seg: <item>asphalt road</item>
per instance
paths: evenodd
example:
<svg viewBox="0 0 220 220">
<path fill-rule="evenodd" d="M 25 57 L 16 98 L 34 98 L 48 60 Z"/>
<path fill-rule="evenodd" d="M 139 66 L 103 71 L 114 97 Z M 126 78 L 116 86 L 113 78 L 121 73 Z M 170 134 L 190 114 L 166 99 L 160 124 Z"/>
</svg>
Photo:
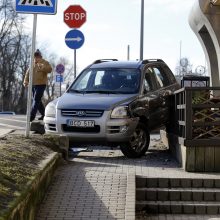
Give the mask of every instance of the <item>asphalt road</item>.
<svg viewBox="0 0 220 220">
<path fill-rule="evenodd" d="M 0 129 L 12 129 L 21 130 L 19 129 L 24 130 L 26 127 L 26 115 L 1 115 L 0 113 Z"/>
</svg>

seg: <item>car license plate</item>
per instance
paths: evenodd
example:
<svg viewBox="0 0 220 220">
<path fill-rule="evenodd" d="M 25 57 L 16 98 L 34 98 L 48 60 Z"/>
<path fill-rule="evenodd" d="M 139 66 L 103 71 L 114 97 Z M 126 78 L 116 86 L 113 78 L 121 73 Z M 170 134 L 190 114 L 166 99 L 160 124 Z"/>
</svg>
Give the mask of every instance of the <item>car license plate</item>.
<svg viewBox="0 0 220 220">
<path fill-rule="evenodd" d="M 95 125 L 95 121 L 89 120 L 67 120 L 67 124 L 68 126 L 79 127 L 94 127 Z"/>
</svg>

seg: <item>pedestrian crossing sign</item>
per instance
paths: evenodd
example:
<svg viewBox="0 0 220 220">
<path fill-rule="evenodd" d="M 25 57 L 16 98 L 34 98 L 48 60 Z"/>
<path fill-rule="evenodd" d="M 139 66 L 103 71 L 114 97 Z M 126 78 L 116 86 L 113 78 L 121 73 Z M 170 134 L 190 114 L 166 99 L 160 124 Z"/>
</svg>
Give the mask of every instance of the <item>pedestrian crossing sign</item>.
<svg viewBox="0 0 220 220">
<path fill-rule="evenodd" d="M 24 13 L 28 13 L 45 14 L 56 14 L 57 0 L 16 0 L 16 12 Z"/>
</svg>

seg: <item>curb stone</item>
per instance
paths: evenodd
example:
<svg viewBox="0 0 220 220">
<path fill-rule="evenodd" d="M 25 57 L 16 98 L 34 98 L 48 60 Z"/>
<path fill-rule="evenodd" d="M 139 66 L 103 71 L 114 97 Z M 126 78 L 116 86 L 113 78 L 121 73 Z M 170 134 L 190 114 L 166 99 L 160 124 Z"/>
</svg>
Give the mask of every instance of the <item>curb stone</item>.
<svg viewBox="0 0 220 220">
<path fill-rule="evenodd" d="M 35 176 L 33 180 L 27 183 L 27 187 L 20 195 L 11 205 L 11 208 L 2 216 L 0 216 L 0 220 L 34 220 L 35 214 L 37 207 L 42 200 L 43 197 L 47 188 L 50 183 L 51 179 L 56 168 L 61 160 L 61 154 L 56 152 L 54 152 L 49 155 L 46 159 L 41 162 L 40 166 L 40 170 Z"/>
<path fill-rule="evenodd" d="M 126 196 L 125 213 L 125 220 L 135 220 L 135 210 L 136 192 L 136 186 L 135 177 L 135 173 L 131 171 L 128 171 L 127 174 L 127 185 Z"/>
<path fill-rule="evenodd" d="M 69 149 L 69 138 L 65 135 L 58 135 L 44 134 L 44 137 L 50 140 L 54 140 L 53 141 L 58 147 L 59 145 L 59 152 L 61 152 L 63 157 L 66 161 L 68 161 L 68 157 L 69 157 L 68 153 Z"/>
<path fill-rule="evenodd" d="M 15 130 L 13 129 L 0 129 L 0 139 L 4 138 L 7 134 L 13 133 Z"/>
</svg>

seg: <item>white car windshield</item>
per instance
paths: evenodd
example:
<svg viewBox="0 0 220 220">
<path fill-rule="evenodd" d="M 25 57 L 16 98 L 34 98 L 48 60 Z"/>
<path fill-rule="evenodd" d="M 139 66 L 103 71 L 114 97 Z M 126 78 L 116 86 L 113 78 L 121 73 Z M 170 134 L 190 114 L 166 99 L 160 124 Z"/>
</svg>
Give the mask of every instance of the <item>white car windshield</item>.
<svg viewBox="0 0 220 220">
<path fill-rule="evenodd" d="M 105 93 L 134 94 L 139 92 L 140 78 L 140 71 L 137 69 L 120 69 L 113 68 L 109 69 L 87 69 L 83 72 L 80 75 L 77 79 L 71 86 L 69 90 L 69 92 L 90 93 Z"/>
</svg>

